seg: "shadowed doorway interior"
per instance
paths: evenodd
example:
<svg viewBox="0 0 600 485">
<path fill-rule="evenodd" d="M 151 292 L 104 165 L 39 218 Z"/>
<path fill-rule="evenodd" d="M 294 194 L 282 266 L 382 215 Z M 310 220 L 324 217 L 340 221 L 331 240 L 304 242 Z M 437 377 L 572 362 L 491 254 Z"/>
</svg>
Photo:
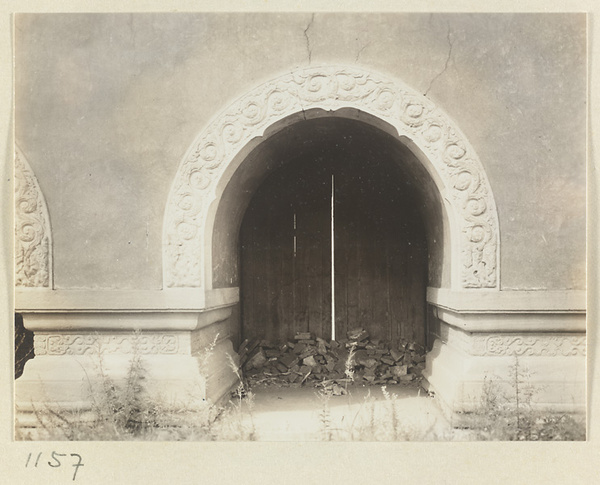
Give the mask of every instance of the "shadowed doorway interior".
<svg viewBox="0 0 600 485">
<path fill-rule="evenodd" d="M 290 137 L 290 143 L 273 143 L 273 148 L 264 152 L 278 161 L 278 167 L 266 176 L 252 198 L 242 221 L 240 232 L 240 282 L 243 338 L 257 338 L 277 342 L 292 339 L 296 332 L 310 332 L 315 336 L 332 339 L 332 311 L 335 316 L 335 335 L 343 339 L 347 331 L 357 327 L 365 328 L 373 338 L 392 342 L 401 338 L 425 345 L 425 321 L 428 256 L 425 226 L 423 220 L 424 204 L 417 178 L 398 156 L 398 152 L 385 146 L 377 130 L 363 123 L 342 119 L 325 118 L 303 122 L 302 136 Z M 387 140 L 389 144 L 397 144 L 397 140 Z"/>
</svg>

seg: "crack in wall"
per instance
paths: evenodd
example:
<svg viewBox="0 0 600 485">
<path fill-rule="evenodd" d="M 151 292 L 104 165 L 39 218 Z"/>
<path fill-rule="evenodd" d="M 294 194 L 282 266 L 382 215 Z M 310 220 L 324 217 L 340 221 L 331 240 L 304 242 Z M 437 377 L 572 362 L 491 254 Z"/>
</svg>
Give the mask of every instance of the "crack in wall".
<svg viewBox="0 0 600 485">
<path fill-rule="evenodd" d="M 372 42 L 367 42 L 367 43 L 361 46 L 357 52 L 355 59 L 355 62 L 358 62 L 361 54 L 371 43 Z"/>
<path fill-rule="evenodd" d="M 448 24 L 448 29 L 446 38 L 448 43 L 449 48 L 447 57 L 445 62 L 444 67 L 430 82 L 428 87 L 423 96 L 427 96 L 433 85 L 435 81 L 443 75 L 446 71 L 448 67 L 450 59 L 451 59 L 454 42 L 451 38 L 451 30 Z"/>
<path fill-rule="evenodd" d="M 313 24 L 315 17 L 315 13 L 312 13 L 311 19 L 306 27 L 303 32 L 306 40 L 306 45 L 308 57 L 308 62 L 310 65 L 312 56 L 312 51 L 310 43 L 310 39 L 308 35 L 308 31 L 311 27 Z"/>
<path fill-rule="evenodd" d="M 298 98 L 298 100 L 300 104 L 301 109 L 304 120 L 305 121 L 307 120 L 306 115 L 305 109 L 301 98 Z M 293 77 L 293 73 L 291 73 L 292 75 Z"/>
<path fill-rule="evenodd" d="M 133 24 L 134 24 L 135 18 L 133 14 L 130 14 L 128 18 L 127 22 L 130 32 L 130 40 L 132 44 L 134 52 L 135 52 L 136 48 L 137 38 L 137 31 Z"/>
</svg>

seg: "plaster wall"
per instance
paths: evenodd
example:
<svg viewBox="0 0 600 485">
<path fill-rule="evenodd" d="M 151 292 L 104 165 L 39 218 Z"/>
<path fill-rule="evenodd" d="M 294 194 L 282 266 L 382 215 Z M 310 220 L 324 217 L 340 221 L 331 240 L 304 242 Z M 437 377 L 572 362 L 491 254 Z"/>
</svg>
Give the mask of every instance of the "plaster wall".
<svg viewBox="0 0 600 485">
<path fill-rule="evenodd" d="M 585 285 L 585 134 L 586 124 L 585 19 L 584 15 L 320 14 L 214 14 L 20 15 L 16 17 L 16 139 L 36 175 L 47 202 L 53 232 L 54 288 L 159 290 L 162 286 L 162 224 L 168 193 L 178 165 L 190 143 L 211 118 L 244 93 L 259 84 L 298 67 L 331 63 L 356 65 L 395 77 L 432 99 L 458 124 L 480 157 L 489 178 L 498 209 L 501 244 L 501 289 L 583 289 Z"/>
</svg>

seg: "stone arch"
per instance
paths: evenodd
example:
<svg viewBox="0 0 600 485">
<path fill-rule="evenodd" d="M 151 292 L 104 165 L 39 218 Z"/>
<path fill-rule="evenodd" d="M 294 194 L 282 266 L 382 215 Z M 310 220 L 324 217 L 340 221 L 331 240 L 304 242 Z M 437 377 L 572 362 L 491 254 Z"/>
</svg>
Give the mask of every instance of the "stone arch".
<svg viewBox="0 0 600 485">
<path fill-rule="evenodd" d="M 52 242 L 50 221 L 46 203 L 36 177 L 20 149 L 15 145 L 15 242 L 14 249 L 15 253 L 15 287 L 45 287 L 52 288 L 53 284 L 52 253 Z"/>
<path fill-rule="evenodd" d="M 447 256 L 451 260 L 451 286 L 458 288 L 499 288 L 499 233 L 497 211 L 490 185 L 483 166 L 464 135 L 446 114 L 426 97 L 396 81 L 392 81 L 379 74 L 350 67 L 327 66 L 301 69 L 268 82 L 247 93 L 214 118 L 196 138 L 180 164 L 171 189 L 165 212 L 163 240 L 163 265 L 164 287 L 203 287 L 208 289 L 212 284 L 206 273 L 211 273 L 210 249 L 205 251 L 213 221 L 209 215 L 209 208 L 217 196 L 217 187 L 222 185 L 223 178 L 231 175 L 227 168 L 253 140 L 261 137 L 276 123 L 294 116 L 306 117 L 308 111 L 335 112 L 351 110 L 381 120 L 395 129 L 399 139 L 413 151 L 434 179 L 448 210 L 451 238 Z"/>
</svg>

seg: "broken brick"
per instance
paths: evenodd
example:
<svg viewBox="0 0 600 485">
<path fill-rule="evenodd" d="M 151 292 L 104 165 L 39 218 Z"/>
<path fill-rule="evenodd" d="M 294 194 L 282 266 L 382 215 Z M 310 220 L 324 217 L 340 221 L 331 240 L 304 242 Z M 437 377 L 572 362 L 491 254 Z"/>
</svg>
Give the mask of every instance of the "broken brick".
<svg viewBox="0 0 600 485">
<path fill-rule="evenodd" d="M 363 327 L 348 332 L 349 340 L 345 338 L 329 342 L 320 337 L 313 338 L 309 332 L 299 332 L 293 341 L 276 343 L 255 339 L 249 342 L 245 340 L 239 347 L 240 364 L 250 385 L 254 382 L 298 387 L 308 382 L 326 382 L 325 391 L 333 394 L 334 384 L 339 385 L 336 380 L 347 382 L 349 371 L 354 381 L 380 385 L 411 381 L 421 374 L 425 366 L 425 350 L 421 345 L 403 340 L 393 346 L 378 339 L 369 339 L 368 333 Z M 354 357 L 348 362 L 350 354 Z"/>
<path fill-rule="evenodd" d="M 296 344 L 296 345 L 293 350 L 297 354 L 302 354 L 305 350 L 308 347 L 304 344 Z"/>
<path fill-rule="evenodd" d="M 267 362 L 267 358 L 264 352 L 261 348 L 260 351 L 255 354 L 255 355 L 251 357 L 247 363 L 248 368 L 257 368 L 257 369 L 261 367 Z"/>
<path fill-rule="evenodd" d="M 393 376 L 397 377 L 404 376 L 407 374 L 408 370 L 408 366 L 406 365 L 401 365 L 399 366 L 395 366 L 390 369 Z"/>
<path fill-rule="evenodd" d="M 293 366 L 297 363 L 299 362 L 299 357 L 298 357 L 293 353 L 288 353 L 279 358 L 279 361 L 284 364 L 287 368 L 289 368 Z"/>
<path fill-rule="evenodd" d="M 400 360 L 404 357 L 404 353 L 394 349 L 390 350 L 390 355 L 396 362 Z"/>
</svg>

